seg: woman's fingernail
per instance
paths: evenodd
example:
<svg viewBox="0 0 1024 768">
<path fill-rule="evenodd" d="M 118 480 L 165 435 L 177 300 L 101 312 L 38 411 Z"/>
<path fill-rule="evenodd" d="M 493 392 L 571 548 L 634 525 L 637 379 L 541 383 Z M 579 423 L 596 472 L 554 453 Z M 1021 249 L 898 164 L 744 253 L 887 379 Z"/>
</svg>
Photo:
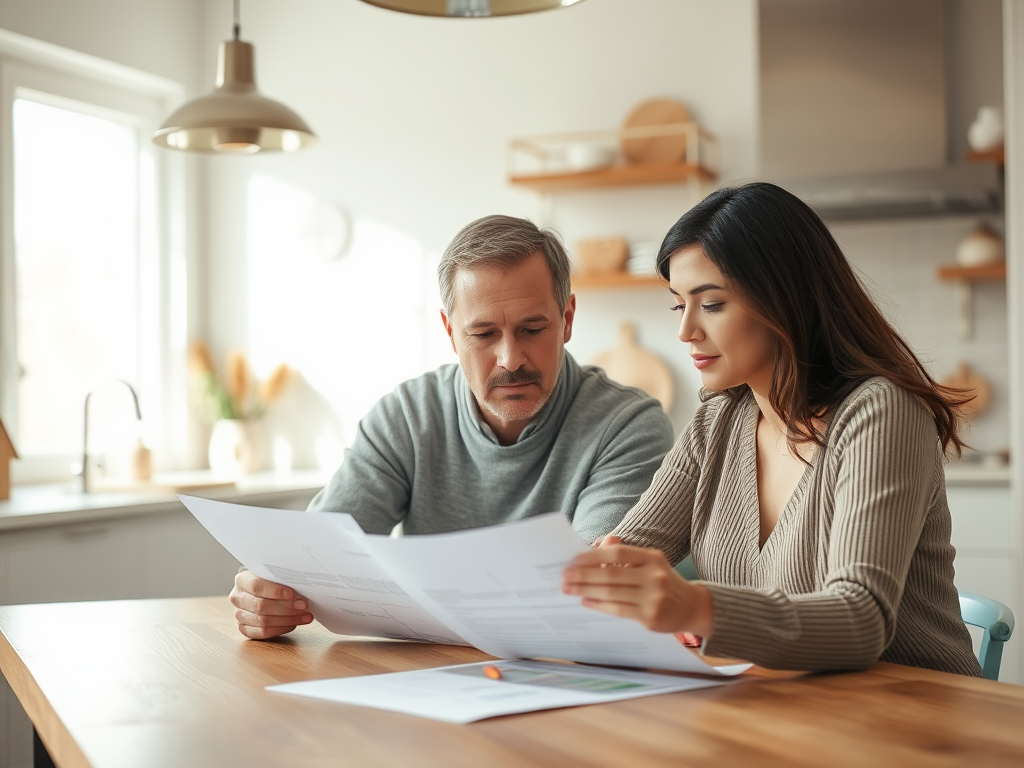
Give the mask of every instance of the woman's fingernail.
<svg viewBox="0 0 1024 768">
<path fill-rule="evenodd" d="M 305 614 L 301 617 L 301 621 L 304 625 L 312 622 L 314 617 L 310 614 Z"/>
<path fill-rule="evenodd" d="M 305 600 L 300 599 L 293 602 L 293 607 L 298 610 L 304 610 L 307 608 L 307 604 Z"/>
</svg>

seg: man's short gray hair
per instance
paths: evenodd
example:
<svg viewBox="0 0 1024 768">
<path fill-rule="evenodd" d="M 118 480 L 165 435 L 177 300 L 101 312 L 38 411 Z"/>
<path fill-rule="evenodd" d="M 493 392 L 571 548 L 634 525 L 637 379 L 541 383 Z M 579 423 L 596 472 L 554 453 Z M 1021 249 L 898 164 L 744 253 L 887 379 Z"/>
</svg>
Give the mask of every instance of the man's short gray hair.
<svg viewBox="0 0 1024 768">
<path fill-rule="evenodd" d="M 464 227 L 455 237 L 443 254 L 438 269 L 438 277 L 441 300 L 445 312 L 450 315 L 453 306 L 455 277 L 459 269 L 495 268 L 506 271 L 522 263 L 537 253 L 543 253 L 551 271 L 554 295 L 561 311 L 565 309 L 571 292 L 569 259 L 566 250 L 554 230 L 539 228 L 529 220 L 501 215 L 491 215 L 479 219 Z"/>
</svg>

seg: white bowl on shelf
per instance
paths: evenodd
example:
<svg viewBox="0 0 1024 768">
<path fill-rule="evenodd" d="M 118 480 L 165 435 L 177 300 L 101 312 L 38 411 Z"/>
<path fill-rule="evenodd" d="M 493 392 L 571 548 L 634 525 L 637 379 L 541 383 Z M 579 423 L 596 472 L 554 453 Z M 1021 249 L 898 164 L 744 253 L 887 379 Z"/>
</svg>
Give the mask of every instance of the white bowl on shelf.
<svg viewBox="0 0 1024 768">
<path fill-rule="evenodd" d="M 607 145 L 586 143 L 575 143 L 567 146 L 565 150 L 566 165 L 569 170 L 575 172 L 580 172 L 598 170 L 609 167 L 614 164 L 617 158 L 617 152 L 614 148 Z"/>
<path fill-rule="evenodd" d="M 645 275 L 651 275 L 656 274 L 656 263 L 654 257 L 633 257 L 629 258 L 626 264 L 626 271 L 632 274 Z"/>
<path fill-rule="evenodd" d="M 644 241 L 631 244 L 629 252 L 630 256 L 627 266 L 627 270 L 635 274 L 654 274 L 656 271 L 656 261 L 660 244 L 652 241 Z"/>
</svg>

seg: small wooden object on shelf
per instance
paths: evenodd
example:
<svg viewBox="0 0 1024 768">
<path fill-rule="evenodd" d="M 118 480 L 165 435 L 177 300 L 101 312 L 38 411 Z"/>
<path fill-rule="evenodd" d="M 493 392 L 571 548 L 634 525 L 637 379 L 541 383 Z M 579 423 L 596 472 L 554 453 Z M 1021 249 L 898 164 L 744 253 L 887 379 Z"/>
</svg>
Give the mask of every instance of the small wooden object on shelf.
<svg viewBox="0 0 1024 768">
<path fill-rule="evenodd" d="M 955 370 L 943 378 L 940 383 L 944 386 L 965 390 L 964 394 L 971 394 L 971 399 L 958 408 L 960 415 L 969 421 L 985 410 L 990 402 L 990 389 L 987 381 L 973 370 L 967 362 L 961 361 L 957 366 Z"/>
<path fill-rule="evenodd" d="M 10 461 L 18 457 L 15 448 L 4 427 L 2 421 L 0 421 L 0 500 L 6 500 L 10 498 Z"/>
<path fill-rule="evenodd" d="M 602 274 L 615 273 L 623 271 L 629 257 L 629 247 L 625 238 L 617 236 L 613 237 L 580 239 L 576 245 L 576 256 L 575 260 L 579 273 L 594 274 Z"/>
<path fill-rule="evenodd" d="M 572 273 L 571 280 L 573 290 L 582 289 L 599 289 L 645 287 L 664 287 L 668 284 L 657 274 L 649 274 L 639 275 L 621 271 L 622 272 L 599 273 Z"/>
<path fill-rule="evenodd" d="M 671 412 L 674 396 L 674 387 L 671 372 L 663 361 L 637 343 L 635 325 L 627 322 L 621 325 L 617 343 L 593 358 L 590 363 L 604 369 L 609 378 L 627 386 L 638 388 L 659 401 L 666 412 Z"/>
</svg>

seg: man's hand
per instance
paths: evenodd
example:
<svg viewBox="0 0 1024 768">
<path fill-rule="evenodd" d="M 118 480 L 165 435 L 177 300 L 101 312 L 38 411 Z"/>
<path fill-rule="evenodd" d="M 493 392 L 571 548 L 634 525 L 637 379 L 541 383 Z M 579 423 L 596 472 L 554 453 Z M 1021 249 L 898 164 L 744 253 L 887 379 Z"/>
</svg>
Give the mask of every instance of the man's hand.
<svg viewBox="0 0 1024 768">
<path fill-rule="evenodd" d="M 623 545 L 619 536 L 604 536 L 594 549 L 577 557 L 563 574 L 562 593 L 580 596 L 584 606 L 609 614 L 634 619 L 652 631 L 677 633 L 687 632 L 706 637 L 710 635 L 713 623 L 713 606 L 710 594 L 706 587 L 688 582 L 676 573 L 660 551 Z"/>
<path fill-rule="evenodd" d="M 257 577 L 246 569 L 236 574 L 234 586 L 228 598 L 236 608 L 235 615 L 241 633 L 251 639 L 268 639 L 291 632 L 299 625 L 311 623 L 314 617 L 308 610 L 308 601 L 291 588 Z"/>
</svg>

